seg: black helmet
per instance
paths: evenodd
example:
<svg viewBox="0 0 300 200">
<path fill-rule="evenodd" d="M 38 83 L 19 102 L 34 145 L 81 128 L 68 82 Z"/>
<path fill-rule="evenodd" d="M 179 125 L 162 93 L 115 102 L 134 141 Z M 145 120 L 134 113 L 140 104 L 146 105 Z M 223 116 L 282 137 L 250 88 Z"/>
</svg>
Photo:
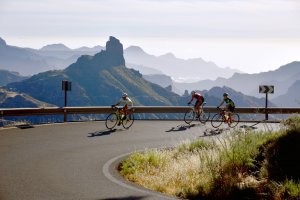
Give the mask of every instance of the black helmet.
<svg viewBox="0 0 300 200">
<path fill-rule="evenodd" d="M 223 93 L 223 96 L 228 96 L 228 93 Z"/>
</svg>

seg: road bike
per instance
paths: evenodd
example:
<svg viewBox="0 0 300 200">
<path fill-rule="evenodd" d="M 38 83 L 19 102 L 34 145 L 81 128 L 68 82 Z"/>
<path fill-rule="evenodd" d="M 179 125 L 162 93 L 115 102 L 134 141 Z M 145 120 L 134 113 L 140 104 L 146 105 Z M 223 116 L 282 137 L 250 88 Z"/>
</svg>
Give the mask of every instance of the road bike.
<svg viewBox="0 0 300 200">
<path fill-rule="evenodd" d="M 127 111 L 127 115 L 125 116 L 124 112 L 123 112 L 121 107 L 112 106 L 113 112 L 108 115 L 106 119 L 105 124 L 108 129 L 112 129 L 117 125 L 122 125 L 125 129 L 129 129 L 133 124 L 134 122 L 134 118 L 133 109 L 128 109 Z"/>
<path fill-rule="evenodd" d="M 216 108 L 221 111 L 220 112 L 214 115 L 211 120 L 211 124 L 214 128 L 218 128 L 223 123 L 227 123 L 229 127 L 234 128 L 239 122 L 240 118 L 238 114 L 236 113 L 229 113 L 223 109 L 219 108 Z"/>
<path fill-rule="evenodd" d="M 195 118 L 199 120 L 200 122 L 204 123 L 208 121 L 210 116 L 210 113 L 205 113 L 204 110 L 204 106 L 206 103 L 207 102 L 203 102 L 203 103 L 200 107 L 199 112 L 199 116 L 195 116 L 198 114 L 195 111 L 194 105 L 192 104 L 193 108 L 192 106 L 191 109 L 186 112 L 184 116 L 184 121 L 188 124 L 190 124 Z"/>
</svg>

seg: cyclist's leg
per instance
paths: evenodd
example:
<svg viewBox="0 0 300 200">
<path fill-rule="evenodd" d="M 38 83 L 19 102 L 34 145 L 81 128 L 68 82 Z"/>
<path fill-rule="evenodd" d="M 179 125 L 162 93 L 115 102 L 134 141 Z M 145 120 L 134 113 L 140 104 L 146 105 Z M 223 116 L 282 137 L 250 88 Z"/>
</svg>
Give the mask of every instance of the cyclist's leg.
<svg viewBox="0 0 300 200">
<path fill-rule="evenodd" d="M 128 105 L 127 104 L 122 108 L 123 114 L 124 114 L 123 119 L 126 119 L 126 117 L 128 113 Z"/>
<path fill-rule="evenodd" d="M 199 118 L 200 112 L 200 107 L 202 103 L 202 101 L 197 100 L 194 107 L 196 113 Z"/>
<path fill-rule="evenodd" d="M 227 112 L 228 114 L 229 123 L 231 123 L 232 119 L 233 121 L 232 116 L 234 112 L 234 107 L 230 105 L 229 104 L 227 110 L 229 111 Z"/>
</svg>

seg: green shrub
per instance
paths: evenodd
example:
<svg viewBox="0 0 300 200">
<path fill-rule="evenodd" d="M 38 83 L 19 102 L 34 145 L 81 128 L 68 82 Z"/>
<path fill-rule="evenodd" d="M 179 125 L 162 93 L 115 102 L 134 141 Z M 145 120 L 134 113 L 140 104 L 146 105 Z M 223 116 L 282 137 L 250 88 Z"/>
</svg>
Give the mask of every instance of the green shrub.
<svg viewBox="0 0 300 200">
<path fill-rule="evenodd" d="M 288 129 L 285 134 L 280 137 L 275 141 L 271 144 L 269 146 L 266 152 L 266 166 L 269 178 L 273 180 L 282 182 L 287 178 L 291 180 L 296 180 L 296 181 L 300 180 L 300 156 L 298 155 L 300 151 L 300 129 Z"/>
<path fill-rule="evenodd" d="M 300 129 L 300 116 L 291 116 L 293 117 L 289 117 L 288 119 L 282 121 L 282 124 L 288 129 Z"/>
</svg>

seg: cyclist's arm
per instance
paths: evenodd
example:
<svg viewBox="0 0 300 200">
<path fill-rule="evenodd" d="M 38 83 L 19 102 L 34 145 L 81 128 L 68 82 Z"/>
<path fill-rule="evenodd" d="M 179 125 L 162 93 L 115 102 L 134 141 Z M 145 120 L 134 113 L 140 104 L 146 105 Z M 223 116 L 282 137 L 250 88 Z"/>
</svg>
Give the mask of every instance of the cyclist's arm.
<svg viewBox="0 0 300 200">
<path fill-rule="evenodd" d="M 193 101 L 194 97 L 192 97 L 190 101 L 187 103 L 189 104 Z"/>
<path fill-rule="evenodd" d="M 223 100 L 218 107 L 222 106 L 224 104 L 224 100 Z"/>
<path fill-rule="evenodd" d="M 115 105 L 115 106 L 120 105 L 120 104 L 122 101 L 122 99 L 120 99 Z"/>
<path fill-rule="evenodd" d="M 133 103 L 131 99 L 129 98 L 127 98 L 127 103 L 129 107 L 133 107 Z"/>
</svg>

